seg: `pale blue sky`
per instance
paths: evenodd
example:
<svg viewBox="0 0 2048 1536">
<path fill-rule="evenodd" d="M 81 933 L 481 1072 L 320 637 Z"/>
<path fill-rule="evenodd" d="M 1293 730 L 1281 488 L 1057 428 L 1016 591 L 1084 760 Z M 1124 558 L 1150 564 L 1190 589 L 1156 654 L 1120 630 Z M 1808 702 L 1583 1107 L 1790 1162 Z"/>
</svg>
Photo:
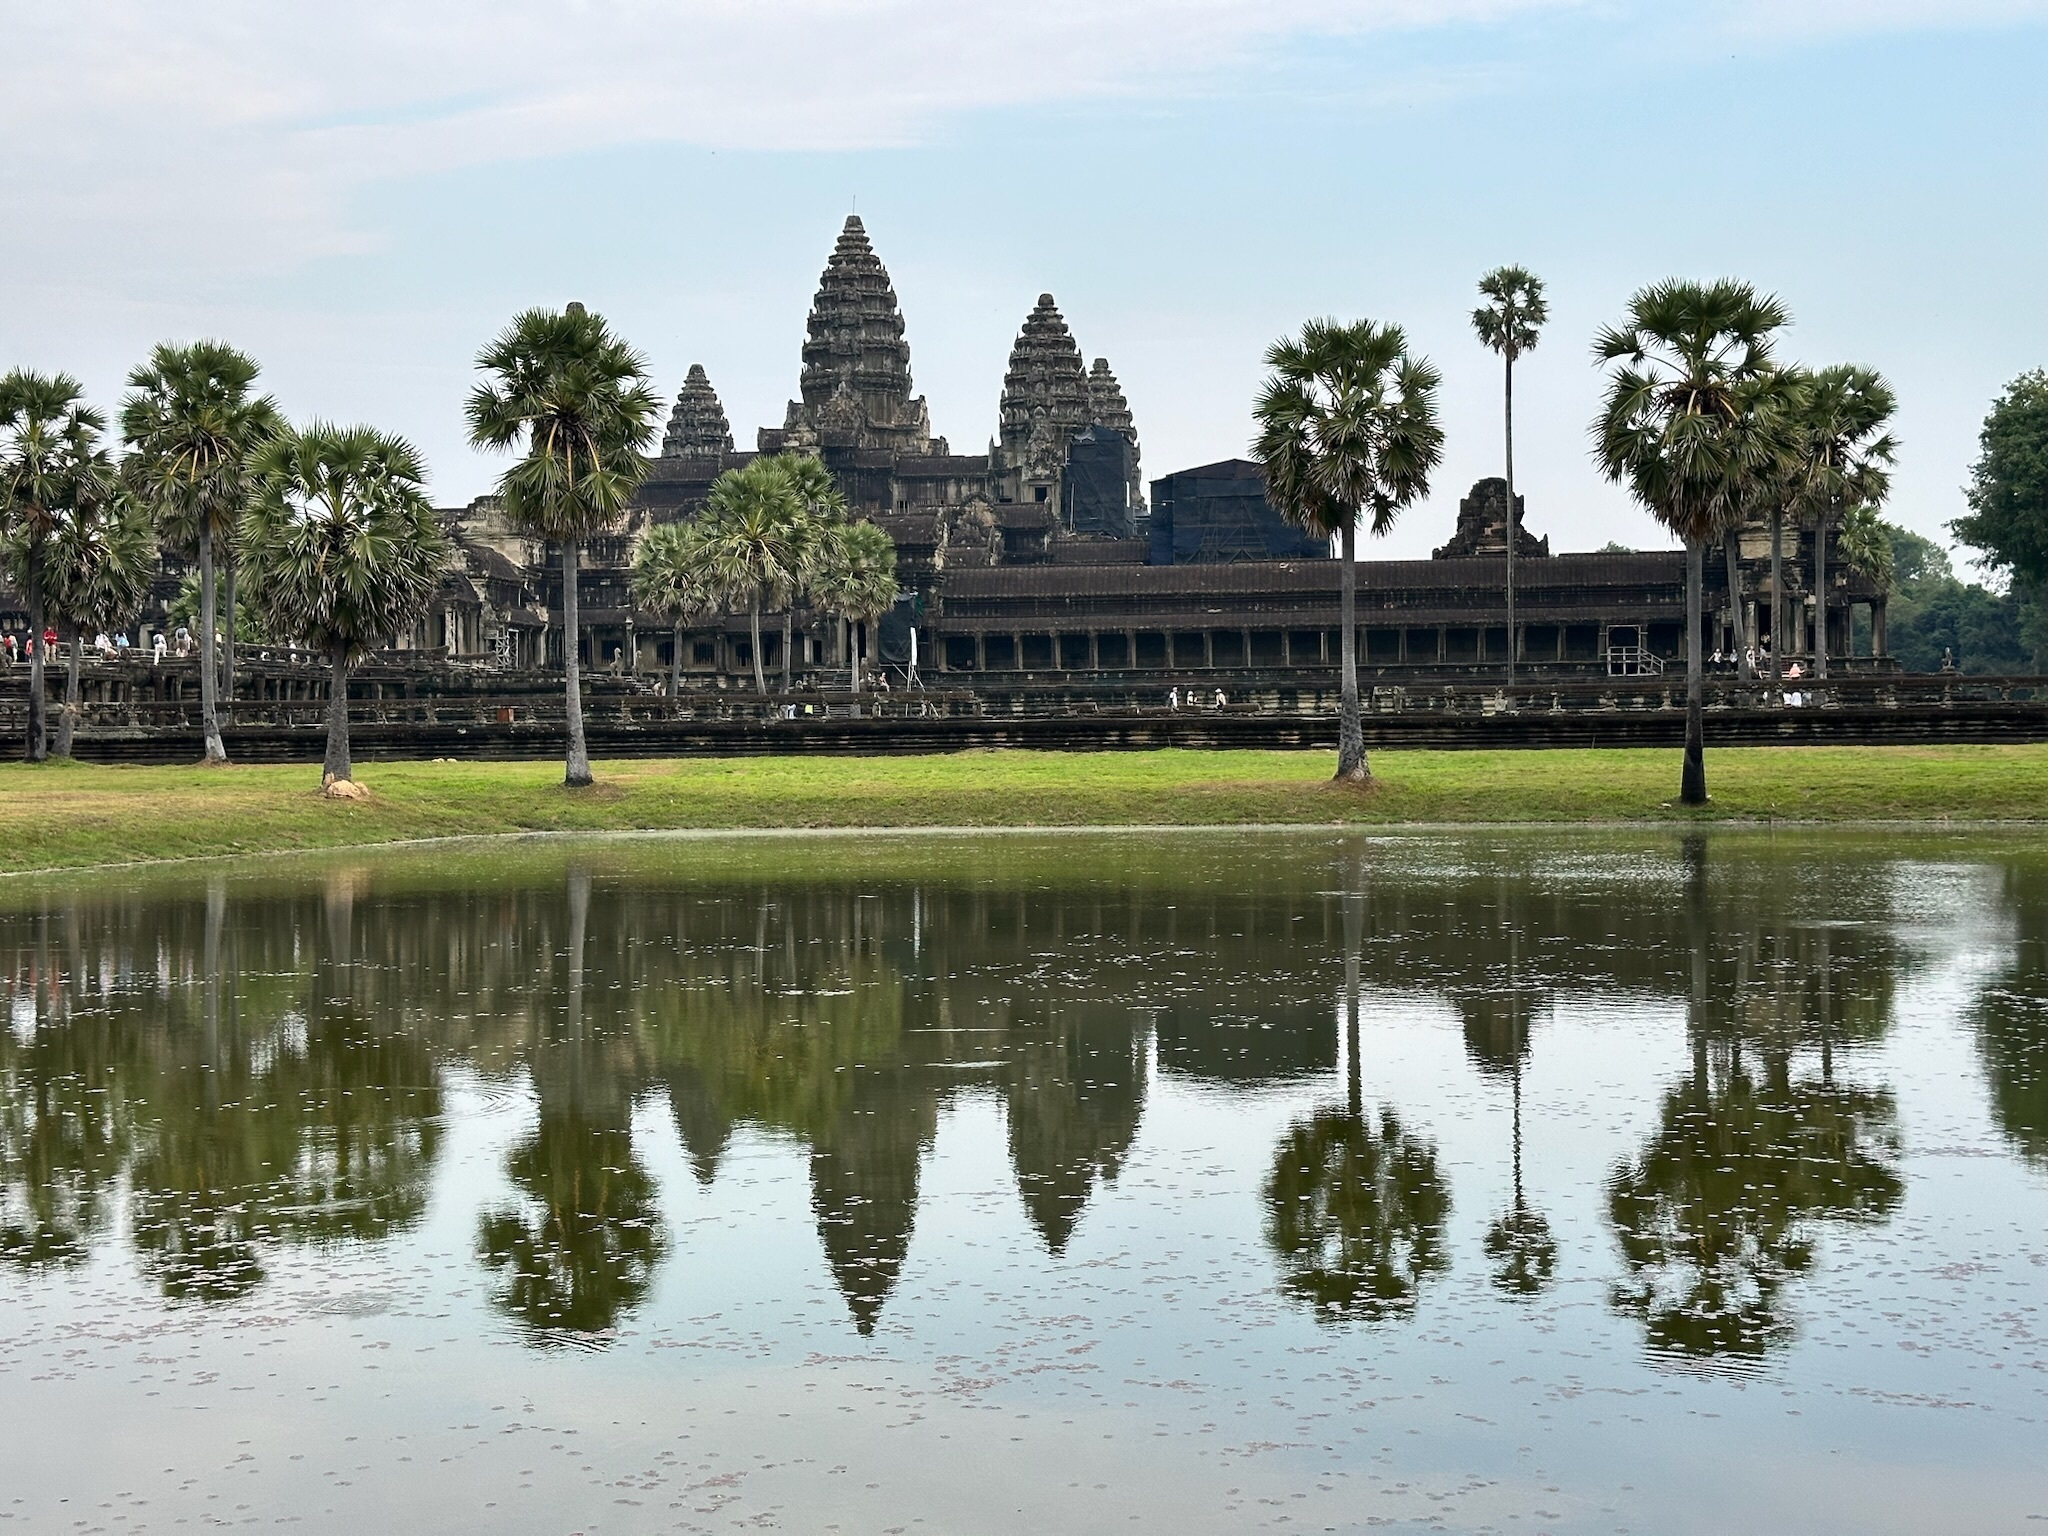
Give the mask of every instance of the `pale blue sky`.
<svg viewBox="0 0 2048 1536">
<path fill-rule="evenodd" d="M 255 353 L 289 413 L 375 422 L 419 443 L 444 504 L 484 491 L 497 467 L 464 447 L 460 408 L 476 348 L 520 306 L 583 298 L 647 353 L 664 393 L 704 362 L 745 445 L 795 391 L 804 313 L 841 220 L 855 201 L 895 280 L 933 425 L 964 452 L 987 442 L 1008 344 L 1040 290 L 1056 294 L 1087 356 L 1108 355 L 1137 413 L 1147 476 L 1244 452 L 1263 345 L 1314 313 L 1400 321 L 1444 371 L 1448 453 L 1431 501 L 1406 515 L 1387 552 L 1420 554 L 1445 537 L 1459 494 L 1499 465 L 1498 364 L 1471 339 L 1472 283 L 1486 266 L 1516 260 L 1546 277 L 1554 319 L 1518 377 L 1518 462 L 1532 527 L 1562 549 L 1661 542 L 1650 523 L 1592 472 L 1584 444 L 1599 385 L 1588 340 L 1640 284 L 1670 275 L 1740 275 L 1781 294 L 1796 316 L 1789 355 L 1876 365 L 1899 387 L 1903 452 L 1892 515 L 1930 534 L 1955 514 L 1982 413 L 2006 379 L 2048 361 L 2048 0 L 1733 0 L 1680 7 L 1615 0 L 1057 0 L 979 5 L 967 0 L 484 0 L 279 7 L 262 0 L 82 0 L 62 6 L 0 0 L 0 188 L 13 215 L 0 246 L 0 363 L 73 370 L 111 407 L 126 369 L 157 338 L 219 335 Z"/>
</svg>

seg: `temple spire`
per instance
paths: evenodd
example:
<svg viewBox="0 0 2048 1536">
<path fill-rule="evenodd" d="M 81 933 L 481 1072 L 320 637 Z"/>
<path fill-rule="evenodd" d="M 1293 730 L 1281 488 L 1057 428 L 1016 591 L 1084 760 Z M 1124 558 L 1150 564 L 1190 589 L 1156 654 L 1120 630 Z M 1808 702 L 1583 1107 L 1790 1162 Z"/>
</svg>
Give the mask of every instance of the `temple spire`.
<svg viewBox="0 0 2048 1536">
<path fill-rule="evenodd" d="M 874 252 L 859 216 L 848 216 L 821 278 L 807 324 L 807 339 L 802 350 L 801 400 L 791 401 L 783 430 L 799 441 L 815 441 L 825 447 L 880 448 L 903 454 L 928 454 L 934 451 L 925 400 L 914 396 L 904 324 L 888 273 Z"/>
<path fill-rule="evenodd" d="M 729 424 L 721 403 L 701 364 L 691 364 L 683 386 L 677 395 L 665 433 L 660 456 L 664 458 L 703 459 L 720 457 L 733 451 L 734 446 Z"/>
</svg>

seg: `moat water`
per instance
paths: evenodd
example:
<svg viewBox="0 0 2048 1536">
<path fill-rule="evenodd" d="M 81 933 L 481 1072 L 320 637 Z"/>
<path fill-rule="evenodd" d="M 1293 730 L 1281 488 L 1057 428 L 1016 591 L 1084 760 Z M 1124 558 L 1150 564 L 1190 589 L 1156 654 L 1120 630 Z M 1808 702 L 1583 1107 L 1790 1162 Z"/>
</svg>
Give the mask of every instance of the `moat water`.
<svg viewBox="0 0 2048 1536">
<path fill-rule="evenodd" d="M 2021 1532 L 2048 1520 L 2048 841 L 2015 837 L 1611 833 L 1366 837 L 1311 832 L 540 842 L 14 883 L 0 889 L 0 1529 L 142 1531 L 234 1524 L 339 1531 L 936 1531 Z"/>
</svg>

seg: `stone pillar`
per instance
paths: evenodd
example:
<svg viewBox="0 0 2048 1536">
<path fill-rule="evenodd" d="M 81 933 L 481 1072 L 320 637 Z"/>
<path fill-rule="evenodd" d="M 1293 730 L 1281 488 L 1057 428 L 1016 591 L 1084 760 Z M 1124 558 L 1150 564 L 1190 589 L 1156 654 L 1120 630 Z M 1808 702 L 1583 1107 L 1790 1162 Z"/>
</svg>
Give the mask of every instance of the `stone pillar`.
<svg viewBox="0 0 2048 1536">
<path fill-rule="evenodd" d="M 1871 601 L 1871 632 L 1872 656 L 1877 659 L 1888 655 L 1887 640 L 1887 599 L 1882 595 Z"/>
<path fill-rule="evenodd" d="M 1203 632 L 1203 664 L 1205 669 L 1213 669 L 1215 664 L 1214 659 L 1213 632 L 1205 628 Z"/>
</svg>

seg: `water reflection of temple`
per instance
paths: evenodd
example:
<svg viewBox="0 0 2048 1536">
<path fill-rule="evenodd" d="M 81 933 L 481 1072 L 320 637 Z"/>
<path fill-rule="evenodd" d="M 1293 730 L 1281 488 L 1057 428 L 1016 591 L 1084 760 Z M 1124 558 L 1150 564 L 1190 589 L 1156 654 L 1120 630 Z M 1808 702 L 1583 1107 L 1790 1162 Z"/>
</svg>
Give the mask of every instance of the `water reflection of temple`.
<svg viewBox="0 0 2048 1536">
<path fill-rule="evenodd" d="M 1520 1071 L 1562 997 L 1631 995 L 1684 1010 L 1694 1070 L 1665 1094 L 1656 1133 L 1618 1168 L 1607 1201 L 1621 1265 L 1614 1302 L 1663 1351 L 1750 1354 L 1785 1336 L 1787 1292 L 1828 1222 L 1882 1220 L 1897 1202 L 1895 1113 L 1885 1088 L 1861 1080 L 1860 1048 L 1882 1035 L 1903 960 L 1885 923 L 1816 924 L 1785 860 L 1748 857 L 1564 870 L 1531 850 L 1463 874 L 1454 861 L 1309 844 L 1302 860 L 1245 871 L 1228 854 L 1134 844 L 1093 862 L 1059 846 L 1018 845 L 992 873 L 967 854 L 898 878 L 863 862 L 811 864 L 800 877 L 697 872 L 615 850 L 566 867 L 551 853 L 509 870 L 341 869 L 309 881 L 219 882 L 149 896 L 96 889 L 0 913 L 0 949 L 15 1027 L 0 1045 L 0 1249 L 17 1264 L 67 1264 L 112 1239 L 115 1191 L 129 1187 L 134 1254 L 167 1296 L 226 1301 L 257 1286 L 280 1246 L 372 1241 L 418 1220 L 440 1141 L 442 1069 L 454 1064 L 532 1084 L 536 1122 L 507 1156 L 513 1197 L 480 1214 L 475 1243 L 499 1306 L 538 1340 L 600 1337 L 646 1295 L 668 1240 L 634 1112 L 651 1100 L 667 1110 L 696 1181 L 715 1185 L 734 1137 L 762 1133 L 802 1148 L 823 1256 L 861 1332 L 881 1318 L 915 1239 L 923 1169 L 945 1110 L 972 1095 L 1000 1103 L 1018 1205 L 1050 1257 L 1066 1253 L 1133 1151 L 1154 1073 L 1226 1092 L 1358 1073 L 1335 998 L 1360 991 L 1448 1001 L 1474 1067 L 1520 1103 Z M 1271 1236 L 1288 1287 L 1330 1319 L 1407 1316 L 1420 1285 L 1449 1262 L 1441 1231 L 1451 1194 L 1416 1116 L 1351 1090 L 1348 1103 L 1308 1116 L 1275 1153 Z M 1489 1262 L 1510 1294 L 1540 1291 L 1555 1259 L 1542 1211 L 1522 1197 L 1517 1135 L 1515 1202 L 1489 1226 Z M 2014 1134 L 2039 1134 L 2021 1107 Z"/>
</svg>

